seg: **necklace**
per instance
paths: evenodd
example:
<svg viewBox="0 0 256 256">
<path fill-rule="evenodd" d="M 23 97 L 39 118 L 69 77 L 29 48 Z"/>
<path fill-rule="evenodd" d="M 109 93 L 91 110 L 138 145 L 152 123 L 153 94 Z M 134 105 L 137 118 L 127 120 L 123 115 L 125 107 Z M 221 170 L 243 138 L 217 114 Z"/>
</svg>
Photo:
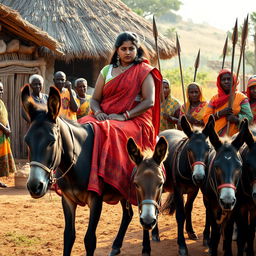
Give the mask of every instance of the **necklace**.
<svg viewBox="0 0 256 256">
<path fill-rule="evenodd" d="M 119 67 L 122 73 L 127 70 L 132 66 L 133 66 L 134 63 L 131 63 L 131 64 L 127 66 L 123 66 L 119 65 L 118 67 Z"/>
</svg>

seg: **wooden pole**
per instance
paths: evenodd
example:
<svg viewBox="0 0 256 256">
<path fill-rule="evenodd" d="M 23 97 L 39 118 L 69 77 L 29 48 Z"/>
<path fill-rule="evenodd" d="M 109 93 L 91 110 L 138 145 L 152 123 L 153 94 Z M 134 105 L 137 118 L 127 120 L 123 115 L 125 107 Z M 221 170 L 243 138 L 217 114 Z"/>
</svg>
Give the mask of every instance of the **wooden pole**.
<svg viewBox="0 0 256 256">
<path fill-rule="evenodd" d="M 194 72 L 194 77 L 193 81 L 195 82 L 196 80 L 197 72 L 200 62 L 200 49 L 199 49 L 197 57 L 194 64 L 195 69 Z"/>
<path fill-rule="evenodd" d="M 228 45 L 228 35 L 227 35 L 223 49 L 223 54 L 222 69 L 223 69 L 225 65 L 225 59 L 227 51 Z"/>
<path fill-rule="evenodd" d="M 184 111 L 185 115 L 187 114 L 186 111 L 186 101 L 185 90 L 183 77 L 182 68 L 180 53 L 181 51 L 180 45 L 177 33 L 176 34 L 176 46 L 178 55 L 179 65 L 181 80 L 182 89 L 183 95 L 184 107 Z"/>
<path fill-rule="evenodd" d="M 233 85 L 234 81 L 233 77 L 234 63 L 235 52 L 235 48 L 238 38 L 238 31 L 237 24 L 237 20 L 236 18 L 235 28 L 234 26 L 232 37 L 232 52 L 231 69 L 231 84 L 230 88 L 229 97 L 228 107 L 231 108 L 232 108 L 233 102 L 233 96 L 234 92 L 233 87 L 234 87 Z M 230 126 L 230 122 L 228 120 L 227 125 L 227 135 L 229 135 Z M 236 80 L 235 82 L 237 82 Z"/>
</svg>

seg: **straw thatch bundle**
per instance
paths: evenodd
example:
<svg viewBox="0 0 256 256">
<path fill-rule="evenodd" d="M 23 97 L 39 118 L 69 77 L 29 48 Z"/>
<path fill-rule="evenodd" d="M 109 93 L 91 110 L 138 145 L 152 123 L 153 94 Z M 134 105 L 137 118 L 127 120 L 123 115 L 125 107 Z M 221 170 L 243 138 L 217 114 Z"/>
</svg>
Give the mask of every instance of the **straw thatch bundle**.
<svg viewBox="0 0 256 256">
<path fill-rule="evenodd" d="M 48 48 L 58 54 L 62 54 L 63 53 L 59 50 L 60 46 L 60 45 L 55 39 L 50 36 L 45 32 L 35 26 L 24 20 L 18 12 L 2 4 L 0 4 L 0 24 L 1 24 L 14 34 L 18 35 L 22 38 L 29 40 L 39 46 L 44 46 Z"/>
<path fill-rule="evenodd" d="M 108 58 L 112 52 L 115 38 L 121 32 L 127 30 L 132 31 L 137 33 L 148 50 L 151 58 L 156 59 L 155 46 L 152 29 L 152 24 L 148 21 L 135 13 L 119 0 L 36 0 L 0 0 L 0 2 L 9 6 L 14 9 L 19 11 L 23 18 L 47 32 L 64 46 L 60 49 L 65 53 L 65 61 L 75 58 Z M 176 54 L 176 50 L 172 42 L 160 34 L 158 38 L 158 43 L 160 58 L 165 59 L 170 58 Z M 45 50 L 43 54 L 49 54 L 49 50 Z"/>
</svg>

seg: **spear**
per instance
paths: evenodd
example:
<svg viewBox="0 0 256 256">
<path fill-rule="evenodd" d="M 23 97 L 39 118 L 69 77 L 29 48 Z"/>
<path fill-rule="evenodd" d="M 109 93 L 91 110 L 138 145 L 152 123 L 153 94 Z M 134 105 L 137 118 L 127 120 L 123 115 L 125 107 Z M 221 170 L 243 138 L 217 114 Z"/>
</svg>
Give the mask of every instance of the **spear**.
<svg viewBox="0 0 256 256">
<path fill-rule="evenodd" d="M 238 38 L 238 31 L 237 24 L 237 20 L 236 18 L 235 28 L 234 26 L 232 37 L 232 51 L 231 68 L 231 84 L 230 88 L 229 97 L 228 107 L 231 108 L 232 108 L 233 100 L 233 92 L 234 94 L 233 85 L 234 81 L 233 77 L 234 63 L 235 52 L 235 48 Z M 227 135 L 229 134 L 230 124 L 229 120 L 227 123 Z M 237 82 L 236 80 L 235 82 Z"/>
<path fill-rule="evenodd" d="M 158 65 L 160 73 L 161 73 L 160 59 L 159 56 L 158 39 L 157 41 L 158 35 L 158 33 L 156 24 L 154 16 L 153 17 L 153 34 L 155 42 L 155 50 L 156 52 Z M 160 98 L 161 96 L 161 102 L 164 101 L 164 94 L 163 87 L 162 85 L 161 93 Z"/>
<path fill-rule="evenodd" d="M 182 89 L 183 94 L 184 106 L 184 112 L 186 116 L 186 105 L 185 90 L 183 76 L 182 70 L 181 59 L 180 54 L 181 50 L 179 41 L 177 33 L 176 34 L 176 46 L 178 55 L 179 65 L 181 79 Z"/>
<path fill-rule="evenodd" d="M 240 54 L 238 63 L 237 72 L 237 78 L 239 75 L 240 68 L 242 57 L 244 54 L 245 49 L 246 41 L 248 34 L 248 21 L 249 15 L 247 15 L 247 17 L 244 21 L 242 32 L 241 41 Z M 243 91 L 245 91 L 245 85 L 243 82 Z"/>
<path fill-rule="evenodd" d="M 228 35 L 227 35 L 223 49 L 223 55 L 222 68 L 223 70 L 225 63 L 225 59 L 227 51 L 228 45 Z"/>
<path fill-rule="evenodd" d="M 194 74 L 194 81 L 193 79 L 194 83 L 196 80 L 197 72 L 200 62 L 200 49 L 199 49 L 197 57 L 194 64 L 195 69 Z"/>
</svg>

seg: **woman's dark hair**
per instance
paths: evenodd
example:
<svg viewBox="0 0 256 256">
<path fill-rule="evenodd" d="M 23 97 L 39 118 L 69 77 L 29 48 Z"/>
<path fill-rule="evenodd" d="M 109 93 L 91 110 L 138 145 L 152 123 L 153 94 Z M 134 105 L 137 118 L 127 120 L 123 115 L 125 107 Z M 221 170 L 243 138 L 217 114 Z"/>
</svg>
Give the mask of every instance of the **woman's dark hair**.
<svg viewBox="0 0 256 256">
<path fill-rule="evenodd" d="M 134 64 L 142 63 L 141 62 L 145 59 L 143 58 L 148 56 L 148 55 L 146 50 L 141 46 L 139 38 L 137 34 L 133 32 L 125 31 L 118 35 L 118 36 L 115 43 L 115 50 L 110 60 L 110 64 L 113 64 L 113 67 L 118 67 L 117 58 L 117 50 L 123 43 L 127 41 L 131 41 L 133 45 L 137 48 L 137 55 L 134 61 Z"/>
</svg>

